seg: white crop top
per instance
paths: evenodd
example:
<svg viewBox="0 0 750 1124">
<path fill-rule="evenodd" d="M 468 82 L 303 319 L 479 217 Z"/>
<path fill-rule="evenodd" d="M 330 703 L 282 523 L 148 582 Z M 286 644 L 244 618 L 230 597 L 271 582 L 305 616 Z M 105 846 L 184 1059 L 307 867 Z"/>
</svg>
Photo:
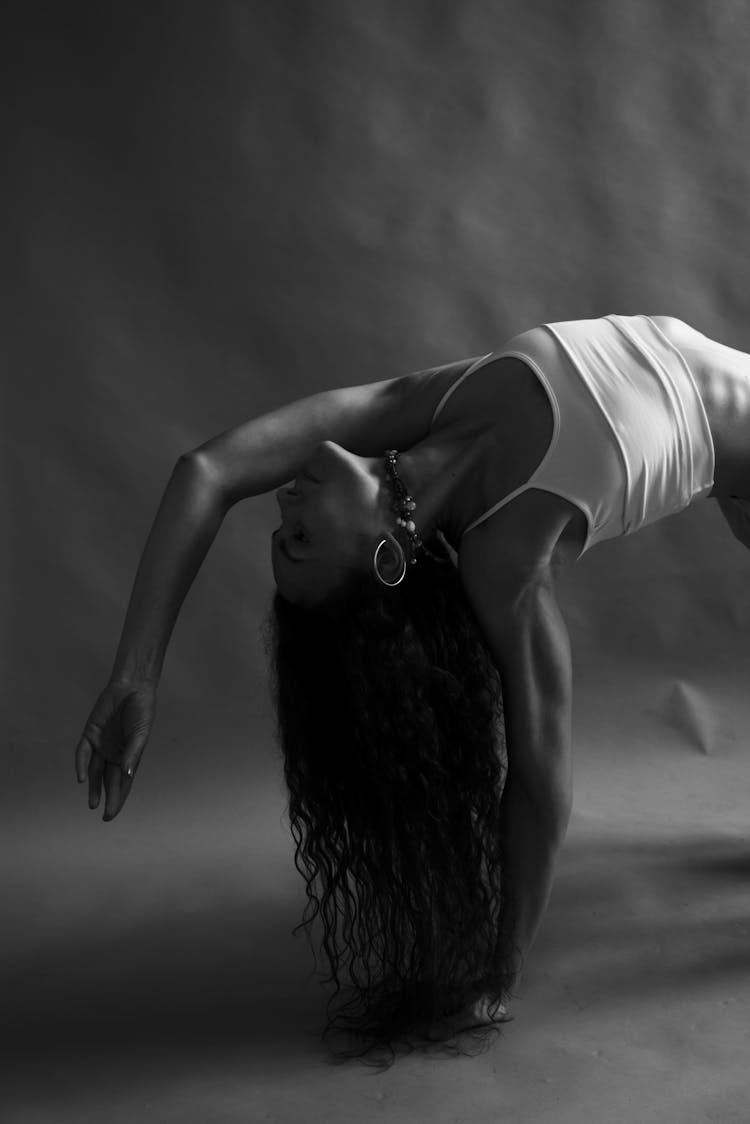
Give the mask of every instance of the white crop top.
<svg viewBox="0 0 750 1124">
<path fill-rule="evenodd" d="M 706 413 L 695 380 L 684 356 L 647 315 L 623 316 L 613 314 L 602 318 L 544 324 L 513 337 L 500 351 L 488 353 L 470 366 L 445 393 L 434 411 L 431 427 L 458 386 L 488 362 L 508 355 L 522 359 L 538 377 L 550 400 L 554 417 L 553 435 L 546 454 L 527 482 L 497 502 L 464 530 L 464 535 L 529 487 L 550 491 L 572 501 L 585 515 L 589 530 L 581 555 L 597 542 L 633 532 L 662 517 L 676 512 L 712 491 L 715 462 L 713 442 Z"/>
</svg>

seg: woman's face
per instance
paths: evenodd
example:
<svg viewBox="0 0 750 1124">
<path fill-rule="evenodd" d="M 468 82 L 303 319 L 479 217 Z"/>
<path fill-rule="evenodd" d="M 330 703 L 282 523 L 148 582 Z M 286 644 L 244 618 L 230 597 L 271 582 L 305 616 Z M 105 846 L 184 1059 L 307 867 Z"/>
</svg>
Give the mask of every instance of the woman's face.
<svg viewBox="0 0 750 1124">
<path fill-rule="evenodd" d="M 276 493 L 283 523 L 272 535 L 272 566 L 277 587 L 284 598 L 297 603 L 313 603 L 333 591 L 352 570 L 366 570 L 372 563 L 372 556 L 380 538 L 390 529 L 386 502 L 382 496 L 379 458 L 360 457 L 329 440 L 318 445 L 292 486 L 279 489 Z"/>
</svg>

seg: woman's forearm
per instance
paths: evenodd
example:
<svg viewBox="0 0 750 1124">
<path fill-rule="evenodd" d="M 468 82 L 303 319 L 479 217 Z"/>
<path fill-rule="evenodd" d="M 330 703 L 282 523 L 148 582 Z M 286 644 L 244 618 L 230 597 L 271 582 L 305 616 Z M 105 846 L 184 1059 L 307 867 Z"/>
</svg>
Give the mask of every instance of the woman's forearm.
<svg viewBox="0 0 750 1124">
<path fill-rule="evenodd" d="M 186 457 L 177 462 L 164 492 L 139 563 L 111 675 L 110 681 L 158 683 L 168 643 L 182 603 L 222 523 L 226 510 L 208 476 L 197 460 Z"/>
<path fill-rule="evenodd" d="M 524 963 L 535 938 L 549 899 L 553 881 L 555 861 L 565 835 L 559 824 L 553 827 L 544 820 L 526 796 L 523 789 L 516 783 L 504 796 L 505 867 L 510 885 L 514 908 L 513 942 L 516 949 L 515 970 L 515 984 L 519 982 Z"/>
</svg>

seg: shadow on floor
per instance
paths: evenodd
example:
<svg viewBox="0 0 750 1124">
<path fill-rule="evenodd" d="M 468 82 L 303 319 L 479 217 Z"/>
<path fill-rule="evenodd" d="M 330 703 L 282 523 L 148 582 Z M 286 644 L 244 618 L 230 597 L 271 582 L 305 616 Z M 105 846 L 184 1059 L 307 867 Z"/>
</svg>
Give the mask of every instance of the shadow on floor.
<svg viewBox="0 0 750 1124">
<path fill-rule="evenodd" d="M 298 903 L 241 899 L 238 893 L 207 910 L 154 918 L 117 933 L 88 932 L 2 966 L 0 977 L 5 1026 L 10 1032 L 6 1061 L 13 1059 L 5 1094 L 25 1103 L 62 1096 L 84 1087 L 93 1098 L 121 1086 L 149 1087 L 189 1080 L 191 1072 L 219 1081 L 223 1072 L 241 1072 L 245 1079 L 292 1081 L 303 1069 L 320 1068 L 332 1060 L 321 1038 L 328 992 L 320 986 L 313 956 L 303 933 L 290 935 L 299 918 Z M 562 855 L 549 913 L 529 967 L 529 981 L 551 998 L 555 992 L 576 1009 L 652 1005 L 710 984 L 715 996 L 725 994 L 750 974 L 750 842 L 741 838 L 703 835 L 695 838 L 573 840 Z"/>
</svg>

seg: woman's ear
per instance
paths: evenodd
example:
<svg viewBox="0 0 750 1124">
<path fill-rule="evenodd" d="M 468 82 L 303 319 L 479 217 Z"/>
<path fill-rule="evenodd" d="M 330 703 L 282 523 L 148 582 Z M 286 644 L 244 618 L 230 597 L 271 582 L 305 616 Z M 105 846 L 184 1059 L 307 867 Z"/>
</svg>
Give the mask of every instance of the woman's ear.
<svg viewBox="0 0 750 1124">
<path fill-rule="evenodd" d="M 376 576 L 384 585 L 392 586 L 400 583 L 406 572 L 406 559 L 402 546 L 391 532 L 385 532 L 375 552 L 373 563 Z"/>
</svg>

